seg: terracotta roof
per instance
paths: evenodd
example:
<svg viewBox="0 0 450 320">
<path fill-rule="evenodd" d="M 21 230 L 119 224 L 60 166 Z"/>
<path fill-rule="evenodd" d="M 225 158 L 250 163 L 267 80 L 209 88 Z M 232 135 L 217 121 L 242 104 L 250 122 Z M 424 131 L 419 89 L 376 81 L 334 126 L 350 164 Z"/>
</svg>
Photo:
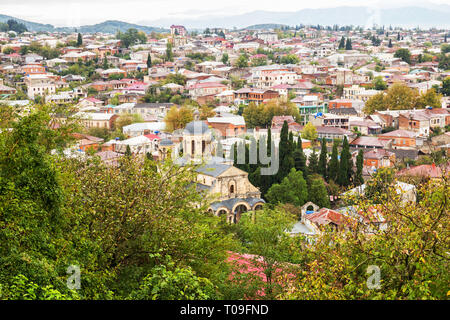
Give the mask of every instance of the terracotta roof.
<svg viewBox="0 0 450 320">
<path fill-rule="evenodd" d="M 395 154 L 392 152 L 390 152 L 384 149 L 374 149 L 364 153 L 364 158 L 367 159 L 381 159 L 384 157 L 389 157 Z"/>
<path fill-rule="evenodd" d="M 415 138 L 416 134 L 414 132 L 406 130 L 397 130 L 389 132 L 382 134 L 380 134 L 379 137 L 402 137 Z"/>
<path fill-rule="evenodd" d="M 328 225 L 329 223 L 333 223 L 337 225 L 341 225 L 343 223 L 344 219 L 343 215 L 340 213 L 331 209 L 323 208 L 317 212 L 311 213 L 313 214 L 306 215 L 306 218 L 312 222 L 318 225 Z"/>
<path fill-rule="evenodd" d="M 327 134 L 327 133 L 332 134 L 337 134 L 350 135 L 353 133 L 345 129 L 337 127 L 325 126 L 316 126 L 316 129 L 318 133 Z"/>
<path fill-rule="evenodd" d="M 350 145 L 356 145 L 367 146 L 378 147 L 382 148 L 385 144 L 376 137 L 361 136 L 350 142 Z"/>
<path fill-rule="evenodd" d="M 423 176 L 431 178 L 437 178 L 442 177 L 443 173 L 443 171 L 441 167 L 434 165 L 436 164 L 429 165 L 423 164 L 425 165 L 413 166 L 415 167 L 406 168 L 398 172 L 397 175 L 402 176 L 406 175 L 417 176 Z M 446 165 L 448 167 L 443 170 L 448 174 L 450 167 L 450 165 Z"/>
<path fill-rule="evenodd" d="M 143 135 L 146 137 L 151 140 L 158 139 L 158 140 L 161 139 L 159 136 L 152 134 L 146 134 L 148 135 Z"/>
</svg>

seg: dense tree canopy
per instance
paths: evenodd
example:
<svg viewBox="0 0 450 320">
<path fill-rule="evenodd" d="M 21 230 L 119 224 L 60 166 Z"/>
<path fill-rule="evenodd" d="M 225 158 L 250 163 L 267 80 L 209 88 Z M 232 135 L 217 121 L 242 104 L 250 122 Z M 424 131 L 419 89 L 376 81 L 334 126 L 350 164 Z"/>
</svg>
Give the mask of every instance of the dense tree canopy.
<svg viewBox="0 0 450 320">
<path fill-rule="evenodd" d="M 121 46 L 127 48 L 136 44 L 146 43 L 147 42 L 147 38 L 146 34 L 133 28 L 129 28 L 125 33 L 120 32 L 120 31 L 116 34 L 116 38 L 120 40 Z"/>
<path fill-rule="evenodd" d="M 381 110 L 404 110 L 416 108 L 425 108 L 427 105 L 435 107 L 441 107 L 440 97 L 433 88 L 427 91 L 425 94 L 419 95 L 418 91 L 400 83 L 395 83 L 385 92 L 381 92 L 373 96 L 366 102 L 364 111 L 368 114 Z"/>
<path fill-rule="evenodd" d="M 400 58 L 405 62 L 409 64 L 411 64 L 411 54 L 409 50 L 405 48 L 400 48 L 395 52 L 394 57 Z"/>
<path fill-rule="evenodd" d="M 178 129 L 184 128 L 186 124 L 193 120 L 193 111 L 191 108 L 184 106 L 180 107 L 174 106 L 167 112 L 167 114 L 164 120 L 166 125 L 166 130 L 171 131 Z"/>
<path fill-rule="evenodd" d="M 298 109 L 295 104 L 285 99 L 273 99 L 267 102 L 258 105 L 252 102 L 248 103 L 250 104 L 244 108 L 243 114 L 242 114 L 246 122 L 247 128 L 262 127 L 266 127 L 271 125 L 272 118 L 275 116 L 290 115 L 294 117 L 294 119 L 299 119 L 300 115 Z"/>
</svg>

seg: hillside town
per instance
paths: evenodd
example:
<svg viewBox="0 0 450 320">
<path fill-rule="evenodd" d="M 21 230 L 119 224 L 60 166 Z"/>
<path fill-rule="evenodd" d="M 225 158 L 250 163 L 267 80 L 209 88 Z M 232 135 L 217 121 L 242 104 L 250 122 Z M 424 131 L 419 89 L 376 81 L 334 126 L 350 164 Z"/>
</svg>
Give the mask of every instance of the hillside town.
<svg viewBox="0 0 450 320">
<path fill-rule="evenodd" d="M 302 237 L 310 247 L 331 230 L 336 233 L 363 231 L 366 236 L 389 229 L 393 219 L 384 213 L 383 204 L 420 207 L 425 184 L 447 182 L 450 165 L 450 30 L 430 29 L 426 30 L 381 26 L 371 27 L 305 25 L 264 27 L 258 26 L 241 29 L 207 28 L 199 32 L 173 23 L 168 33 L 146 32 L 135 29 L 114 33 L 94 33 L 32 32 L 10 20 L 0 31 L 0 105 L 25 117 L 44 107 L 56 110 L 50 114 L 54 132 L 75 120 L 77 127 L 60 153 L 64 158 L 85 161 L 96 158 L 104 167 L 120 171 L 124 162 L 131 160 L 130 168 L 152 162 L 162 172 L 172 165 L 178 168 L 193 168 L 195 174 L 188 178 L 180 174 L 180 186 L 187 178 L 194 187 L 197 196 L 188 199 L 191 206 L 220 219 L 230 228 L 246 226 L 262 212 L 279 208 L 294 215 L 296 220 L 283 232 L 291 238 Z M 230 259 L 242 266 L 264 254 L 264 250 L 238 253 L 234 252 Z M 390 184 L 395 200 L 384 198 L 378 192 Z M 265 291 L 246 296 L 280 298 L 265 286 Z M 366 206 L 357 203 L 362 197 L 371 199 Z M 0 119 L 2 133 L 12 129 L 2 126 L 8 121 Z M 93 189 L 85 192 L 88 198 L 99 194 Z M 261 173 L 274 165 L 276 170 L 269 174 Z M 305 299 L 301 290 L 291 297 Z M 286 273 L 286 265 L 277 265 L 276 269 Z M 92 174 L 92 188 L 99 183 Z M 166 194 L 183 194 L 172 190 Z"/>
</svg>

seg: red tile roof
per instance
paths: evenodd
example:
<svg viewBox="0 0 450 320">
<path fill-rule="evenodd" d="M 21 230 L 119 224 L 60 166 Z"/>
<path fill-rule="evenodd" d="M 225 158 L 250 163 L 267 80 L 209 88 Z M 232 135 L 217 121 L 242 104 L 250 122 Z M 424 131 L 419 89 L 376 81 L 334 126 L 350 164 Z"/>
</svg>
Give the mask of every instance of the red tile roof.
<svg viewBox="0 0 450 320">
<path fill-rule="evenodd" d="M 146 134 L 148 135 L 143 135 L 146 137 L 151 140 L 158 139 L 158 140 L 162 139 L 158 136 L 153 134 Z"/>
<path fill-rule="evenodd" d="M 343 223 L 344 219 L 343 215 L 340 213 L 331 209 L 323 208 L 316 212 L 315 212 L 306 216 L 307 219 L 314 223 L 318 225 L 328 225 L 329 223 L 333 223 L 339 226 Z"/>
<path fill-rule="evenodd" d="M 399 176 L 403 176 L 407 175 L 416 176 L 422 176 L 432 178 L 438 178 L 442 177 L 443 173 L 443 171 L 448 174 L 450 169 L 450 165 L 447 165 L 447 168 L 444 168 L 444 171 L 441 167 L 434 165 L 436 164 L 429 165 L 423 164 L 425 165 L 421 165 L 403 169 L 396 174 Z"/>
<path fill-rule="evenodd" d="M 379 137 L 404 137 L 413 138 L 417 135 L 414 132 L 406 130 L 397 130 L 389 132 L 379 135 Z"/>
</svg>

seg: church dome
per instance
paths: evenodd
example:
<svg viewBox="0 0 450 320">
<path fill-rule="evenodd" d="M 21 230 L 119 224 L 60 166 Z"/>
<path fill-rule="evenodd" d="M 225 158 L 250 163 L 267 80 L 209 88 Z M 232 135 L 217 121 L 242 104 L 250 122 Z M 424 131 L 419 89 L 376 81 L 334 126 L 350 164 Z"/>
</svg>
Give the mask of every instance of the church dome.
<svg viewBox="0 0 450 320">
<path fill-rule="evenodd" d="M 173 142 L 169 139 L 164 139 L 160 141 L 159 145 L 162 146 L 169 146 L 173 145 Z"/>
<path fill-rule="evenodd" d="M 210 130 L 206 122 L 202 121 L 192 121 L 187 124 L 184 131 L 185 134 L 193 135 L 197 135 L 206 133 Z"/>
</svg>

